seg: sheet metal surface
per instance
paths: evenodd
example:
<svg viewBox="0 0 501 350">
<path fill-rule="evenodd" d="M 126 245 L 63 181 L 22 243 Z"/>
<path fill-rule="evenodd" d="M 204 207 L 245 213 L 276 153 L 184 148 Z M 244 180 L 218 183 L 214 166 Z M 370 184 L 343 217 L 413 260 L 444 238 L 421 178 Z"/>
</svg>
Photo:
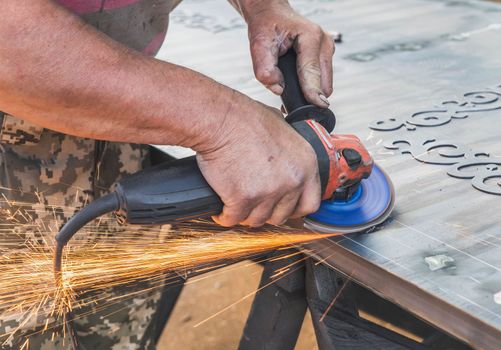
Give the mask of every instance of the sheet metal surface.
<svg viewBox="0 0 501 350">
<path fill-rule="evenodd" d="M 383 144 L 395 139 L 418 140 L 447 140 L 446 144 L 463 144 L 471 157 L 470 149 L 490 154 L 491 172 L 501 167 L 501 5 L 481 1 L 369 0 L 301 1 L 291 1 L 297 10 L 330 30 L 343 32 L 344 43 L 338 45 L 335 62 L 335 90 L 331 99 L 338 121 L 336 132 L 357 134 L 363 139 L 377 161 L 392 176 L 397 194 L 396 207 L 393 218 L 384 228 L 371 234 L 351 235 L 335 240 L 335 246 L 355 255 L 382 280 L 387 276 L 406 282 L 403 288 L 413 289 L 420 298 L 431 298 L 433 304 L 423 304 L 420 317 L 438 322 L 431 309 L 439 305 L 440 311 L 469 315 L 476 328 L 443 326 L 450 332 L 480 347 L 501 349 L 501 196 L 482 192 L 474 188 L 469 179 L 460 179 L 449 176 L 450 165 L 423 163 L 397 149 L 386 149 Z M 280 106 L 279 99 L 264 89 L 253 77 L 245 26 L 235 11 L 225 3 L 218 0 L 186 1 L 173 13 L 170 31 L 159 57 L 197 70 L 270 105 Z M 417 113 L 436 109 L 458 116 L 441 126 L 418 127 L 413 132 L 403 128 L 393 131 L 371 131 L 369 123 L 392 117 L 406 119 Z M 437 157 L 450 163 L 466 157 L 440 149 L 445 156 L 437 156 L 437 149 L 413 155 L 433 161 Z M 417 307 L 394 295 L 390 298 L 415 312 Z M 501 178 L 492 178 L 486 184 L 495 191 L 500 189 Z M 369 286 L 383 294 L 390 293 L 391 286 Z M 488 87 L 500 94 L 484 92 L 483 96 L 465 93 L 484 90 Z M 489 331 L 488 341 L 482 341 L 482 334 L 469 334 L 482 331 L 482 326 Z M 456 113 L 463 102 L 474 112 Z M 349 272 L 352 259 L 343 264 L 336 266 Z M 445 112 L 433 112 L 441 118 Z M 433 122 L 433 115 L 429 115 L 428 121 Z"/>
</svg>

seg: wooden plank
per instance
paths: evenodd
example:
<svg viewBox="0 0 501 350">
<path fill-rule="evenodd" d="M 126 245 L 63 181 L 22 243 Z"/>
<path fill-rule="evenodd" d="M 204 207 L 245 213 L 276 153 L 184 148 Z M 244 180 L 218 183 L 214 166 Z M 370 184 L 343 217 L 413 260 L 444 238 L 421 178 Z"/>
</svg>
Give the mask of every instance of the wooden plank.
<svg viewBox="0 0 501 350">
<path fill-rule="evenodd" d="M 338 119 L 337 133 L 356 133 L 366 144 L 379 164 L 392 176 L 397 194 L 396 208 L 392 220 L 383 229 L 370 234 L 348 236 L 335 241 L 329 263 L 348 273 L 354 272 L 354 278 L 400 305 L 478 348 L 501 349 L 501 197 L 474 189 L 471 180 L 450 177 L 451 165 L 436 165 L 429 162 L 464 160 L 464 156 L 444 157 L 419 145 L 412 148 L 414 155 L 429 163 L 418 162 L 411 155 L 400 153 L 406 148 L 386 149 L 383 144 L 396 139 L 403 139 L 415 144 L 420 140 L 431 139 L 462 146 L 471 158 L 470 149 L 490 153 L 491 173 L 501 159 L 501 110 L 496 107 L 501 99 L 495 100 L 501 83 L 501 5 L 489 2 L 461 0 L 457 1 L 404 0 L 400 1 L 365 0 L 307 1 L 291 1 L 297 9 L 329 30 L 343 32 L 344 42 L 338 46 L 335 62 L 335 91 L 331 101 Z M 216 0 L 182 3 L 172 16 L 171 31 L 159 57 L 198 70 L 267 104 L 279 106 L 279 99 L 263 89 L 253 76 L 244 24 L 234 10 Z M 393 131 L 372 131 L 368 124 L 392 117 L 410 124 L 418 119 L 415 113 L 435 110 L 420 121 L 446 120 L 446 114 L 456 116 L 441 126 L 418 127 L 413 132 L 403 128 Z M 497 191 L 499 178 L 487 180 L 488 190 Z M 467 94 L 476 91 L 485 91 L 481 94 Z M 446 100 L 459 103 L 443 104 Z"/>
</svg>

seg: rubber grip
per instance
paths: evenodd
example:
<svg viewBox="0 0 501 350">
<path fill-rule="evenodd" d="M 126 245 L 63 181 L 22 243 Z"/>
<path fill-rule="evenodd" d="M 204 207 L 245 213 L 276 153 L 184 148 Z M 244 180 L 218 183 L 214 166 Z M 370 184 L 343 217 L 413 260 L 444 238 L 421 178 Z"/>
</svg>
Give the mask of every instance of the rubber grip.
<svg viewBox="0 0 501 350">
<path fill-rule="evenodd" d="M 309 104 L 302 92 L 297 71 L 297 56 L 294 49 L 290 49 L 278 59 L 278 66 L 283 75 L 285 85 L 281 97 L 283 105 L 288 113 L 291 113 L 300 108 Z"/>
<path fill-rule="evenodd" d="M 299 80 L 297 70 L 297 55 L 294 49 L 289 49 L 285 54 L 278 59 L 278 66 L 283 75 L 285 84 L 281 99 L 287 113 L 286 121 L 290 124 L 305 120 L 313 119 L 320 123 L 329 133 L 333 131 L 336 121 L 334 113 L 329 108 L 320 108 L 308 102 L 303 94 Z"/>
<path fill-rule="evenodd" d="M 168 162 L 155 166 L 134 174 L 120 181 L 117 185 L 116 190 L 119 200 L 120 209 L 116 212 L 123 222 L 134 224 L 163 224 L 178 220 L 187 220 L 191 218 L 200 218 L 218 214 L 222 211 L 223 207 L 222 201 L 209 185 L 203 176 L 199 168 L 195 156 Z"/>
</svg>

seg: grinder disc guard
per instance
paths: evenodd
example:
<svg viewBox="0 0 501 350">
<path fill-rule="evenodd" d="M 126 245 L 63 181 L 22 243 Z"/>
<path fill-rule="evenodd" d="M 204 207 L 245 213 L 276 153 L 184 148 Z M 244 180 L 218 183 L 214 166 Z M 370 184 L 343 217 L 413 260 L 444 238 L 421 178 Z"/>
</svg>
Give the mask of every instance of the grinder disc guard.
<svg viewBox="0 0 501 350">
<path fill-rule="evenodd" d="M 394 206 L 395 194 L 393 185 L 387 174 L 378 166 L 374 165 L 371 175 L 366 179 L 361 182 L 359 187 L 349 200 L 326 200 L 322 202 L 318 211 L 306 217 L 304 221 L 306 227 L 318 232 L 329 233 L 349 233 L 366 231 L 385 221 L 390 214 Z"/>
</svg>

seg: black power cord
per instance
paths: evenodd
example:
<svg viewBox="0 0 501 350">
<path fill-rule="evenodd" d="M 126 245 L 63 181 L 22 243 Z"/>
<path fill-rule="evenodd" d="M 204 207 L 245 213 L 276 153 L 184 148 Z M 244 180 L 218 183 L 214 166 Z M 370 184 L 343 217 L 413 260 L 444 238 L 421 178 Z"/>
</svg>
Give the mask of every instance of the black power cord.
<svg viewBox="0 0 501 350">
<path fill-rule="evenodd" d="M 59 233 L 55 237 L 56 243 L 53 266 L 56 287 L 61 289 L 63 285 L 62 262 L 63 252 L 64 248 L 73 236 L 83 227 L 88 223 L 104 214 L 118 210 L 119 206 L 118 198 L 115 192 L 114 192 L 95 200 L 81 210 L 76 214 L 65 224 L 64 224 Z M 67 312 L 65 316 L 65 325 L 69 331 L 72 347 L 75 350 L 79 348 L 78 340 L 73 325 L 73 316 L 71 312 Z"/>
</svg>

